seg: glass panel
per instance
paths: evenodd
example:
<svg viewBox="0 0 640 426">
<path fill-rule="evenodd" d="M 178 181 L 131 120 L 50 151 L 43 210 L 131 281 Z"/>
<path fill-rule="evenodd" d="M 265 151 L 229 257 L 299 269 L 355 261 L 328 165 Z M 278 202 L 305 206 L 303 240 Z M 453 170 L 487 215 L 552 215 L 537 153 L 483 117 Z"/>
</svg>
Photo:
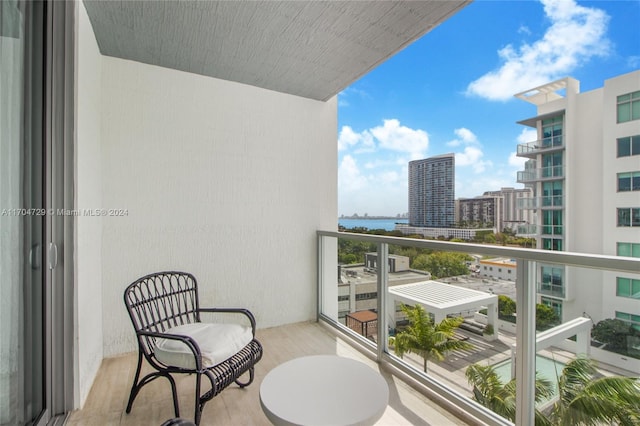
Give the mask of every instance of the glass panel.
<svg viewBox="0 0 640 426">
<path fill-rule="evenodd" d="M 640 100 L 636 101 L 633 101 L 631 107 L 632 112 L 631 117 L 632 120 L 640 119 Z"/>
<path fill-rule="evenodd" d="M 630 216 L 630 209 L 623 208 L 619 208 L 618 210 L 617 208 L 618 215 L 617 226 L 629 226 L 631 225 Z"/>
<path fill-rule="evenodd" d="M 631 154 L 631 140 L 630 136 L 625 138 L 621 138 L 617 140 L 617 156 L 619 157 L 630 156 Z"/>
<path fill-rule="evenodd" d="M 640 172 L 636 172 L 632 174 L 631 190 L 636 191 L 640 190 Z"/>
<path fill-rule="evenodd" d="M 2 209 L 0 216 L 0 270 L 2 274 L 0 289 L 0 424 L 31 424 L 40 417 L 44 409 L 44 357 L 43 314 L 44 310 L 43 239 L 43 207 L 42 95 L 42 52 L 43 4 L 38 2 L 1 1 L 0 9 L 0 93 L 2 93 L 0 111 L 0 205 Z"/>
<path fill-rule="evenodd" d="M 630 103 L 625 103 L 623 104 L 619 104 L 617 107 L 617 121 L 618 123 L 630 121 L 631 113 L 631 107 Z"/>
<path fill-rule="evenodd" d="M 618 174 L 618 191 L 630 191 L 631 189 L 631 173 L 622 173 Z"/>
<path fill-rule="evenodd" d="M 639 227 L 640 225 L 640 208 L 634 208 L 632 209 L 631 226 L 635 227 Z"/>
<path fill-rule="evenodd" d="M 640 155 L 640 135 L 636 136 L 631 137 L 631 155 Z"/>
</svg>

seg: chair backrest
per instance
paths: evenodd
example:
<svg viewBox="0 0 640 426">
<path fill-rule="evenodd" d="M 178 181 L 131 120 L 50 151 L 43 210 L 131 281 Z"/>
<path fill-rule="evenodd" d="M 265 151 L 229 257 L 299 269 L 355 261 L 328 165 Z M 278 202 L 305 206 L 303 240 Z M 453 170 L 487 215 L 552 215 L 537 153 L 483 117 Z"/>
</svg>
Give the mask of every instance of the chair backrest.
<svg viewBox="0 0 640 426">
<path fill-rule="evenodd" d="M 140 331 L 163 332 L 172 327 L 200 321 L 198 309 L 199 304 L 196 278 L 191 274 L 183 272 L 168 271 L 150 274 L 138 279 L 127 287 L 124 293 L 124 301 L 136 333 Z M 153 353 L 155 346 L 155 339 L 138 335 L 138 341 L 142 349 L 148 357 Z"/>
</svg>

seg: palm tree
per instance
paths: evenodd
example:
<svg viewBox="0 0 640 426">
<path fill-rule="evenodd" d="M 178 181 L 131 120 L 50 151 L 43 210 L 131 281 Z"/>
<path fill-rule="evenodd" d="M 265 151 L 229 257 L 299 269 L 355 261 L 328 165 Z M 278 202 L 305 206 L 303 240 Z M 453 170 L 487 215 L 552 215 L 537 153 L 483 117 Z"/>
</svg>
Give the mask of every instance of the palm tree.
<svg viewBox="0 0 640 426">
<path fill-rule="evenodd" d="M 640 379 L 620 376 L 606 377 L 599 377 L 593 360 L 580 357 L 566 364 L 560 376 L 558 383 L 559 397 L 547 415 L 537 410 L 535 414 L 536 425 L 599 425 L 603 424 L 640 425 Z M 515 378 L 506 384 L 502 384 L 493 366 L 473 365 L 469 366 L 465 374 L 469 383 L 473 385 L 474 399 L 483 405 L 506 418 L 515 421 Z M 550 396 L 551 387 L 548 381 L 537 376 L 535 398 L 537 402 Z"/>
<path fill-rule="evenodd" d="M 552 413 L 552 419 L 554 424 L 594 425 L 599 424 L 640 425 L 640 378 L 635 378 L 619 376 L 607 377 L 599 377 L 594 360 L 580 357 L 567 364 L 563 370 L 558 382 L 559 394 L 559 400 L 555 403 Z"/>
<path fill-rule="evenodd" d="M 462 317 L 454 318 L 446 318 L 436 325 L 421 305 L 417 305 L 413 307 L 402 304 L 401 309 L 408 316 L 409 322 L 409 326 L 403 331 L 397 334 L 395 338 L 395 350 L 398 356 L 402 358 L 405 353 L 415 353 L 423 358 L 423 366 L 424 372 L 427 372 L 427 364 L 428 360 L 436 360 L 440 361 L 444 360 L 446 354 L 451 351 L 463 349 L 471 349 L 473 345 L 455 338 L 455 331 L 463 321 Z"/>
<path fill-rule="evenodd" d="M 479 364 L 473 364 L 467 368 L 465 375 L 469 383 L 473 385 L 474 400 L 498 414 L 515 422 L 516 410 L 516 382 L 514 378 L 505 384 L 501 381 L 493 366 L 483 366 Z M 553 394 L 553 384 L 548 380 L 536 374 L 535 389 L 535 401 L 538 402 L 550 398 Z M 536 409 L 535 414 L 536 424 L 547 424 L 548 422 L 545 415 L 540 411 Z"/>
</svg>

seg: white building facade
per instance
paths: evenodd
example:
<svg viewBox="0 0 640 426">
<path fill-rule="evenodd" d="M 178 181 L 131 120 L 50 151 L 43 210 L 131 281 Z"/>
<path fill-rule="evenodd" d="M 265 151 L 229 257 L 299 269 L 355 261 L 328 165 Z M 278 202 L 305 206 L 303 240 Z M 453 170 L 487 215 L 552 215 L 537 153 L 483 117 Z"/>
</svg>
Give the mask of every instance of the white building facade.
<svg viewBox="0 0 640 426">
<path fill-rule="evenodd" d="M 524 171 L 518 172 L 518 181 L 532 189 L 534 198 L 520 207 L 533 212 L 535 224 L 533 231 L 538 247 L 543 249 L 620 256 L 640 257 L 640 70 L 604 81 L 603 88 L 581 93 L 577 79 L 565 78 L 515 95 L 537 106 L 537 115 L 519 123 L 536 128 L 538 139 L 518 146 L 518 156 L 528 158 Z M 564 322 L 579 316 L 589 316 L 596 322 L 609 318 L 618 318 L 640 328 L 640 274 L 619 274 L 545 264 L 537 266 L 538 301 L 554 308 Z"/>
</svg>

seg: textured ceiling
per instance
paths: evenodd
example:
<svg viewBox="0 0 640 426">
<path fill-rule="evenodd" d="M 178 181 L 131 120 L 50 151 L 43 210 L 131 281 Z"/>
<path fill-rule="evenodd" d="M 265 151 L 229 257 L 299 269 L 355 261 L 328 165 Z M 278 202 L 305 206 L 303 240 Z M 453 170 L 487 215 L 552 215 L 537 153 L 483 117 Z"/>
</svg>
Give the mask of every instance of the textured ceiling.
<svg viewBox="0 0 640 426">
<path fill-rule="evenodd" d="M 327 100 L 367 72 L 468 4 L 471 0 L 420 1 L 180 1 L 84 0 L 85 5 L 102 54 L 242 83 L 319 100 Z"/>
</svg>

